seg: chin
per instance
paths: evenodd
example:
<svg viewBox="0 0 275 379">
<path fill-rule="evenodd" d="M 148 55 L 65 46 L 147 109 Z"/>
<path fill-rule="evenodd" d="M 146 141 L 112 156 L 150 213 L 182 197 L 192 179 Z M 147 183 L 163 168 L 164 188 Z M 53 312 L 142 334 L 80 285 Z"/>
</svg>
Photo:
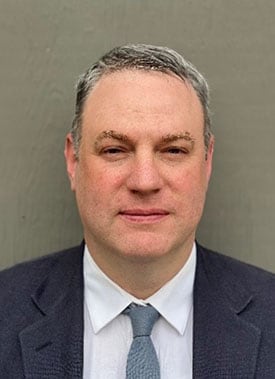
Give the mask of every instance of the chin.
<svg viewBox="0 0 275 379">
<path fill-rule="evenodd" d="M 135 251 L 124 251 L 124 252 L 120 254 L 124 256 L 123 257 L 129 261 L 131 261 L 137 263 L 141 263 L 143 264 L 151 262 L 158 260 L 163 256 L 167 254 L 166 253 L 162 251 L 147 251 L 143 250 L 138 253 Z"/>
<path fill-rule="evenodd" d="M 171 247 L 163 244 L 156 243 L 156 241 L 146 241 L 148 242 L 144 241 L 139 241 L 135 243 L 132 241 L 123 246 L 119 247 L 120 254 L 126 258 L 132 260 L 145 262 L 155 260 L 168 254 L 172 250 Z"/>
</svg>

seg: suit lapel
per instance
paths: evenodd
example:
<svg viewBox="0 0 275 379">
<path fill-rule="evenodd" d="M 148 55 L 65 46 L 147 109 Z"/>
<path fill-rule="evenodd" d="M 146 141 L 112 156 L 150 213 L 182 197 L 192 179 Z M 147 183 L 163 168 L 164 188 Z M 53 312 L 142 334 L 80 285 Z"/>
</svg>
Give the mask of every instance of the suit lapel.
<svg viewBox="0 0 275 379">
<path fill-rule="evenodd" d="M 208 252 L 198 246 L 197 265 L 194 293 L 194 329 L 193 352 L 193 369 L 194 379 L 219 378 L 252 378 L 255 374 L 256 362 L 260 338 L 260 330 L 245 319 L 245 313 L 249 312 L 249 308 L 253 301 L 252 297 L 249 293 L 228 270 L 224 270 L 221 266 L 217 265 L 218 260 L 210 258 Z"/>
<path fill-rule="evenodd" d="M 53 267 L 50 273 L 42 282 L 32 297 L 33 304 L 37 309 L 37 321 L 23 330 L 19 335 L 24 365 L 24 370 L 26 378 L 47 378 L 51 377 L 66 378 L 82 378 L 83 352 L 83 296 L 82 251 L 78 251 L 71 255 L 65 262 L 63 261 Z"/>
</svg>

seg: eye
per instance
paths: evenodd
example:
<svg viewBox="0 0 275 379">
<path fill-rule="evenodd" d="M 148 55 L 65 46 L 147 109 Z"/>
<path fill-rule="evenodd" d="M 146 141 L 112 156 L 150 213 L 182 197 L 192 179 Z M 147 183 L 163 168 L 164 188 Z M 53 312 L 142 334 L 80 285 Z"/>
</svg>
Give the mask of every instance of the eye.
<svg viewBox="0 0 275 379">
<path fill-rule="evenodd" d="M 127 157 L 128 153 L 129 152 L 127 148 L 120 146 L 109 146 L 101 149 L 100 154 L 103 158 L 109 161 L 115 161 L 125 159 L 123 158 Z"/>
<path fill-rule="evenodd" d="M 189 153 L 189 151 L 186 147 L 180 146 L 170 146 L 163 149 L 163 153 L 170 155 L 181 156 L 181 155 L 185 155 Z"/>
<path fill-rule="evenodd" d="M 170 147 L 166 149 L 166 152 L 174 155 L 186 154 L 188 153 L 187 149 L 180 147 Z"/>
<path fill-rule="evenodd" d="M 125 152 L 124 151 L 124 150 L 118 147 L 107 147 L 109 148 L 105 148 L 103 151 L 103 154 L 110 155 L 115 155 L 121 153 Z"/>
<path fill-rule="evenodd" d="M 190 151 L 186 146 L 180 146 L 170 145 L 172 146 L 167 146 L 162 148 L 160 151 L 161 156 L 163 160 L 174 162 L 180 162 L 186 159 L 186 158 Z"/>
</svg>

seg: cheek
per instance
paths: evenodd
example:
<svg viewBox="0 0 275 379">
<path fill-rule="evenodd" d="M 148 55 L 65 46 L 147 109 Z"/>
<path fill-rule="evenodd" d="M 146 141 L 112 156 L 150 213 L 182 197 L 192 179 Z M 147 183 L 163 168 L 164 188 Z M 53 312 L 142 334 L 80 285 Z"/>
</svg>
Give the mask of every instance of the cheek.
<svg viewBox="0 0 275 379">
<path fill-rule="evenodd" d="M 206 170 L 203 169 L 203 167 L 199 167 L 193 168 L 191 167 L 179 173 L 171 179 L 170 178 L 170 183 L 173 183 L 173 188 L 176 190 L 186 192 L 201 191 L 205 191 L 205 189 L 207 182 Z"/>
<path fill-rule="evenodd" d="M 102 186 L 110 188 L 117 188 L 121 186 L 123 182 L 123 176 L 119 173 L 108 170 L 102 169 L 100 173 L 99 171 L 94 177 L 93 180 L 96 184 L 100 183 Z"/>
<path fill-rule="evenodd" d="M 88 204 L 94 203 L 95 206 L 99 206 L 104 202 L 109 202 L 109 199 L 112 199 L 124 183 L 124 176 L 119 172 L 113 170 L 109 170 L 105 167 L 93 165 L 88 165 L 86 164 L 79 168 L 77 175 L 76 186 L 77 187 L 76 192 L 79 198 L 85 200 Z"/>
<path fill-rule="evenodd" d="M 194 213 L 200 212 L 204 204 L 205 196 L 207 188 L 207 179 L 205 170 L 201 169 L 190 169 L 179 175 L 173 180 L 173 192 L 177 194 L 178 207 L 185 210 L 185 212 L 191 213 L 196 212 Z"/>
</svg>

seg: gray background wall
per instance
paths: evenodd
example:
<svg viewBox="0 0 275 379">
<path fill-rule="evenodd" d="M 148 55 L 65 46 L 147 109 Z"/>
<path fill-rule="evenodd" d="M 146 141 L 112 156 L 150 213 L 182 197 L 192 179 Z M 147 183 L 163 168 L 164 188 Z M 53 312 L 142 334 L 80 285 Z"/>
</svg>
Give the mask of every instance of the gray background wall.
<svg viewBox="0 0 275 379">
<path fill-rule="evenodd" d="M 186 55 L 206 76 L 211 84 L 213 117 L 216 142 L 215 167 L 205 213 L 198 236 L 202 243 L 241 259 L 275 271 L 275 256 L 273 247 L 275 243 L 275 147 L 275 48 L 275 0 L 61 0 L 0 0 L 0 128 L 1 132 L 0 145 L 0 241 L 1 245 L 0 268 L 77 243 L 81 240 L 81 229 L 73 199 L 68 186 L 63 158 L 63 141 L 71 122 L 74 100 L 73 86 L 78 75 L 100 55 L 113 46 L 129 42 L 140 42 L 167 45 Z"/>
</svg>

